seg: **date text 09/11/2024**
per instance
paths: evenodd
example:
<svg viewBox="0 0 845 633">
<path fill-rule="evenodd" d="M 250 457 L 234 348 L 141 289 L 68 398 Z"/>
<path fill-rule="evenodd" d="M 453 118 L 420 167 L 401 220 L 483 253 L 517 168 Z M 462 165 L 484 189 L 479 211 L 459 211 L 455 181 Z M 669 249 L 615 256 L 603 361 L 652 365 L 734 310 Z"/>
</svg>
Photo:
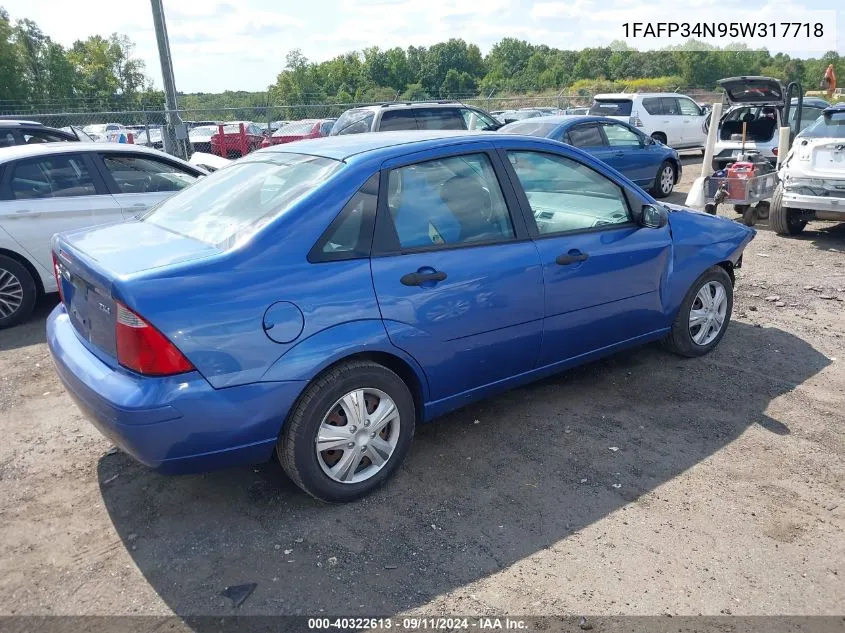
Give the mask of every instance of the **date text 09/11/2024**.
<svg viewBox="0 0 845 633">
<path fill-rule="evenodd" d="M 528 630 L 529 623 L 522 619 L 490 617 L 406 617 L 401 619 L 388 617 L 384 618 L 325 618 L 308 618 L 308 630 L 356 630 L 360 629 L 383 630 L 391 629 L 404 630 L 448 630 L 446 631 L 477 629 L 482 630 Z"/>
<path fill-rule="evenodd" d="M 625 38 L 647 38 L 674 37 L 687 38 L 691 37 L 702 38 L 820 38 L 824 37 L 824 25 L 819 22 L 700 22 L 692 23 L 682 22 L 631 22 L 622 24 Z"/>
</svg>

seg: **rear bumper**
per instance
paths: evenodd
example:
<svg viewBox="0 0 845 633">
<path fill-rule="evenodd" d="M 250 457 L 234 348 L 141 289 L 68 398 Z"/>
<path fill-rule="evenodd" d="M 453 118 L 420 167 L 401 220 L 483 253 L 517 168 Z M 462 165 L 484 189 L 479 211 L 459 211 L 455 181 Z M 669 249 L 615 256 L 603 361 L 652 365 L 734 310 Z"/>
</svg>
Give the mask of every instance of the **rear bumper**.
<svg viewBox="0 0 845 633">
<path fill-rule="evenodd" d="M 143 377 L 117 366 L 109 366 L 91 352 L 75 331 L 63 306 L 59 305 L 50 315 L 47 322 L 47 342 L 58 374 L 68 392 L 87 418 L 109 439 L 140 462 L 162 472 L 173 473 L 196 472 L 237 465 L 263 462 L 270 458 L 284 420 L 305 384 L 299 381 L 258 383 L 216 390 L 197 372 L 162 378 Z"/>
<path fill-rule="evenodd" d="M 803 195 L 790 192 L 784 189 L 782 201 L 783 206 L 790 208 L 802 209 L 842 214 L 842 219 L 845 220 L 845 198 L 839 198 L 807 195 Z"/>
</svg>

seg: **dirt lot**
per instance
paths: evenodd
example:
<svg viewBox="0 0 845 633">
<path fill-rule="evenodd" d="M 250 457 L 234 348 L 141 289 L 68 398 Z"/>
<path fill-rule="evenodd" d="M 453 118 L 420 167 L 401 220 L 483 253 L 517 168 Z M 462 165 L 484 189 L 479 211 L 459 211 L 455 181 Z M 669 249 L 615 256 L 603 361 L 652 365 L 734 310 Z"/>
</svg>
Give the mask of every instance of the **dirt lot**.
<svg viewBox="0 0 845 633">
<path fill-rule="evenodd" d="M 738 275 L 734 319 L 719 349 L 706 358 L 684 361 L 650 345 L 472 406 L 420 429 L 409 459 L 390 485 L 364 502 L 342 507 L 322 505 L 301 494 L 274 465 L 179 478 L 157 476 L 116 451 L 82 418 L 55 378 L 44 341 L 44 319 L 55 299 L 45 301 L 30 324 L 0 334 L 0 606 L 0 614 L 231 614 L 231 602 L 219 594 L 228 585 L 258 583 L 238 613 L 457 614 L 842 614 L 845 591 L 845 254 L 845 227 L 814 223 L 798 240 L 776 237 L 763 222 Z M 699 170 L 700 158 L 687 161 L 683 191 Z"/>
</svg>

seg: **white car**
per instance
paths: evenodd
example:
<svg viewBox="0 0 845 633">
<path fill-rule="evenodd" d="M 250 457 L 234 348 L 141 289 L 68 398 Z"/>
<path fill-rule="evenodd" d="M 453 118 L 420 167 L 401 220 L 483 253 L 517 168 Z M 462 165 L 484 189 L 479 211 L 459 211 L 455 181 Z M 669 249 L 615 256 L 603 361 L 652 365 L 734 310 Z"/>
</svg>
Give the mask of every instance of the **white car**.
<svg viewBox="0 0 845 633">
<path fill-rule="evenodd" d="M 51 238 L 55 233 L 107 223 L 121 222 L 135 216 L 191 184 L 207 171 L 152 149 L 125 144 L 81 143 L 46 143 L 9 147 L 0 152 L 0 329 L 14 325 L 29 317 L 39 295 L 57 291 L 51 252 Z M 119 250 L 122 245 L 114 243 L 113 248 Z"/>
<path fill-rule="evenodd" d="M 717 83 L 723 88 L 730 107 L 722 116 L 719 127 L 712 166 L 714 170 L 724 168 L 741 154 L 750 151 L 758 152 L 772 163 L 776 163 L 779 139 L 778 132 L 785 119 L 786 89 L 777 79 L 758 76 L 724 78 Z M 797 132 L 813 123 L 829 104 L 824 100 L 812 97 L 804 97 L 800 122 L 796 122 L 798 98 L 791 99 L 787 123 Z M 742 133 L 743 123 L 746 130 L 745 144 L 743 149 Z"/>
<path fill-rule="evenodd" d="M 615 93 L 596 95 L 589 111 L 590 115 L 611 117 L 633 125 L 652 138 L 675 149 L 704 149 L 706 138 L 705 124 L 709 114 L 688 96 L 674 93 Z"/>
<path fill-rule="evenodd" d="M 769 218 L 770 226 L 779 234 L 799 234 L 810 220 L 845 221 L 845 103 L 825 109 L 821 117 L 797 138 L 782 164 L 779 173 L 781 182 L 776 190 L 771 204 Z"/>
</svg>

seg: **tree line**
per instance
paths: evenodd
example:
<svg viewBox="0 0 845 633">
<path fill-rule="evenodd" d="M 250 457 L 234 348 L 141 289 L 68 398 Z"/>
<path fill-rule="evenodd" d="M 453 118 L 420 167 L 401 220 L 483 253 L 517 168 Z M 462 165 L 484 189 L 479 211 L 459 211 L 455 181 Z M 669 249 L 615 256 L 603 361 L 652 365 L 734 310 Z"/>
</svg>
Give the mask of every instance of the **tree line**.
<svg viewBox="0 0 845 633">
<path fill-rule="evenodd" d="M 739 75 L 769 75 L 785 81 L 800 80 L 806 89 L 817 89 L 828 63 L 841 68 L 845 59 L 833 50 L 818 58 L 803 59 L 735 46 L 720 49 L 693 42 L 656 51 L 637 51 L 620 42 L 575 51 L 537 45 L 515 38 L 503 38 L 485 56 L 477 45 L 457 38 L 429 46 L 382 49 L 376 46 L 343 54 L 322 62 L 309 61 L 298 49 L 289 52 L 275 82 L 265 91 L 179 94 L 179 107 L 189 109 L 256 108 L 288 105 L 434 99 L 492 95 L 549 93 L 588 94 L 597 90 L 630 89 L 672 90 L 679 87 L 714 88 L 718 78 Z M 153 88 L 142 61 L 134 56 L 134 44 L 128 36 L 115 33 L 110 36 L 93 35 L 66 48 L 49 37 L 31 19 L 12 20 L 0 6 L 0 111 L 54 110 L 163 109 L 163 93 Z"/>
</svg>

